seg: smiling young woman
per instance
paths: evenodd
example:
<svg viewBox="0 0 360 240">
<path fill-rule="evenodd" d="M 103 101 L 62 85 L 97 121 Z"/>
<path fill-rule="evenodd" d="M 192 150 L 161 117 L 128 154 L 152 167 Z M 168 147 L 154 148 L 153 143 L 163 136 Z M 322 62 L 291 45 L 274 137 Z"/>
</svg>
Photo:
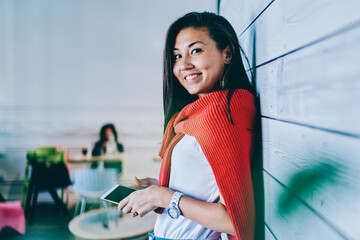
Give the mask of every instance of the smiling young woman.
<svg viewBox="0 0 360 240">
<path fill-rule="evenodd" d="M 175 61 L 173 71 L 174 74 L 184 88 L 192 95 L 196 95 L 200 97 L 204 96 L 211 92 L 215 91 L 218 83 L 223 76 L 225 65 L 229 63 L 231 59 L 231 55 L 228 47 L 221 51 L 217 47 L 215 41 L 210 38 L 206 28 L 199 28 L 197 29 L 190 27 L 180 31 L 176 38 L 174 51 Z"/>
<path fill-rule="evenodd" d="M 215 14 L 206 12 L 200 13 L 192 12 L 175 21 L 170 27 L 167 34 L 164 52 L 164 102 L 165 132 L 159 155 L 163 160 L 158 181 L 154 179 L 135 179 L 135 185 L 143 189 L 132 193 L 118 204 L 118 209 L 136 216 L 142 216 L 155 209 L 159 213 L 151 239 L 221 239 L 221 233 L 227 233 L 229 239 L 254 239 L 255 214 L 253 190 L 250 167 L 250 160 L 253 149 L 256 111 L 254 100 L 254 91 L 248 80 L 240 55 L 240 48 L 236 34 L 229 22 L 224 18 Z"/>
</svg>

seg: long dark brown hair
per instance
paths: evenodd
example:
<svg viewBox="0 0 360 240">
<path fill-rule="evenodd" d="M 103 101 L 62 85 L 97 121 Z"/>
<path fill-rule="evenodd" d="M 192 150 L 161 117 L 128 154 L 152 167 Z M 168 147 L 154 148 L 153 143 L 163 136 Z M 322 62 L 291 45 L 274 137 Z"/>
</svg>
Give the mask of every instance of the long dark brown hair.
<svg viewBox="0 0 360 240">
<path fill-rule="evenodd" d="M 191 12 L 176 20 L 169 28 L 167 33 L 164 51 L 163 70 L 163 96 L 164 118 L 164 128 L 175 113 L 179 112 L 182 108 L 198 99 L 197 95 L 191 95 L 179 82 L 173 73 L 173 69 L 175 60 L 173 52 L 177 35 L 183 29 L 191 27 L 196 29 L 201 28 L 206 28 L 210 38 L 216 42 L 218 50 L 223 51 L 228 45 L 232 54 L 231 62 L 225 68 L 221 85 L 217 86 L 217 89 L 222 90 L 229 90 L 227 97 L 228 103 L 228 108 L 229 120 L 232 122 L 230 110 L 230 102 L 233 92 L 237 89 L 245 89 L 254 94 L 254 90 L 250 83 L 244 67 L 240 52 L 240 45 L 236 33 L 231 25 L 224 17 L 208 12 Z"/>
</svg>

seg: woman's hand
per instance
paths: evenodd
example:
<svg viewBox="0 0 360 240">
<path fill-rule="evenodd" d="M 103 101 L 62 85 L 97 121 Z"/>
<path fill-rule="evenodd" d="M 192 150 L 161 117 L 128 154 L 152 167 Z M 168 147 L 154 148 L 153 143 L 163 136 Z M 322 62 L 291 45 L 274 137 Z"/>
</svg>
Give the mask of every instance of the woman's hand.
<svg viewBox="0 0 360 240">
<path fill-rule="evenodd" d="M 155 185 L 151 185 L 150 187 L 140 190 L 133 192 L 127 197 L 121 201 L 118 205 L 118 210 L 124 213 L 132 213 L 134 217 L 138 215 L 142 217 L 151 211 L 159 207 L 163 207 L 164 208 L 168 207 L 174 192 L 168 188 Z"/>
<path fill-rule="evenodd" d="M 182 196 L 179 202 L 179 207 L 183 216 L 188 218 L 206 227 L 220 232 L 224 232 L 233 235 L 235 234 L 232 224 L 222 197 L 220 197 L 222 203 L 209 203 L 194 199 L 186 196 Z M 118 204 L 118 210 L 124 213 L 132 213 L 133 217 L 139 216 L 143 216 L 159 207 L 164 208 L 168 207 L 172 198 L 174 191 L 166 187 L 156 185 L 152 185 L 144 189 L 138 190 L 132 193 Z"/>
<path fill-rule="evenodd" d="M 158 184 L 158 180 L 156 179 L 147 177 L 147 178 L 140 179 L 136 177 L 134 177 L 134 185 L 130 186 L 137 189 L 141 189 L 146 188 L 152 185 L 156 185 Z"/>
</svg>

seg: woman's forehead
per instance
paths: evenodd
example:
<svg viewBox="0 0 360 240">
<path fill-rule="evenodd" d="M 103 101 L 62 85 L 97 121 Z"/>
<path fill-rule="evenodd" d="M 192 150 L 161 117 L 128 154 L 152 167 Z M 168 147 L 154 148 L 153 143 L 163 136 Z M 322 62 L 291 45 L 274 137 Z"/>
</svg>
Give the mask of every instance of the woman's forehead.
<svg viewBox="0 0 360 240">
<path fill-rule="evenodd" d="M 180 31 L 176 37 L 174 49 L 178 49 L 187 48 L 192 44 L 198 42 L 205 44 L 209 42 L 211 39 L 208 34 L 208 32 L 206 28 L 196 28 L 188 27 L 190 28 L 185 28 Z"/>
</svg>

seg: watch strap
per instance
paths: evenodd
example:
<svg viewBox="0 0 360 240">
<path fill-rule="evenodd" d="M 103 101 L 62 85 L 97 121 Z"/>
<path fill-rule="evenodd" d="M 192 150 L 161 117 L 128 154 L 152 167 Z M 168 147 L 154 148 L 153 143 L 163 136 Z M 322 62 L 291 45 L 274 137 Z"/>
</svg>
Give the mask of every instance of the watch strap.
<svg viewBox="0 0 360 240">
<path fill-rule="evenodd" d="M 175 192 L 172 197 L 170 204 L 170 206 L 175 206 L 179 208 L 179 201 L 180 199 L 183 195 L 183 193 L 177 192 Z"/>
<path fill-rule="evenodd" d="M 168 208 L 168 213 L 171 218 L 176 219 L 181 215 L 181 211 L 179 207 L 179 201 L 183 194 L 179 192 L 175 192 L 173 195 Z"/>
</svg>

